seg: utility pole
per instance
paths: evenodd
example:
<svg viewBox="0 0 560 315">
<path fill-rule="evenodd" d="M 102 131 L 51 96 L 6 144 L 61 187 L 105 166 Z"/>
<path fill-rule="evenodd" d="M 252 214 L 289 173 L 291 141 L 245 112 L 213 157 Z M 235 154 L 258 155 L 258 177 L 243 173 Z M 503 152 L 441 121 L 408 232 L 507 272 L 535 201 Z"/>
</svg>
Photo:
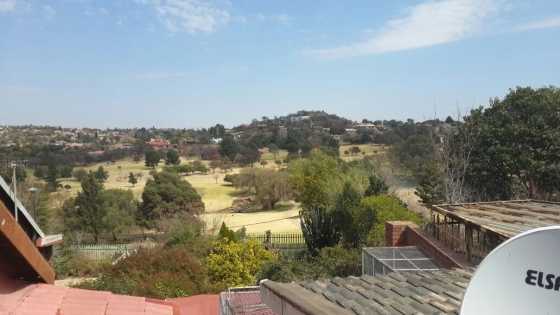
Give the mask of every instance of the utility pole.
<svg viewBox="0 0 560 315">
<path fill-rule="evenodd" d="M 12 181 L 13 187 L 12 192 L 13 192 L 14 212 L 16 222 L 18 222 L 18 216 L 17 197 L 17 178 L 16 173 L 17 165 L 14 161 L 14 163 L 12 163 L 13 173 Z"/>
</svg>

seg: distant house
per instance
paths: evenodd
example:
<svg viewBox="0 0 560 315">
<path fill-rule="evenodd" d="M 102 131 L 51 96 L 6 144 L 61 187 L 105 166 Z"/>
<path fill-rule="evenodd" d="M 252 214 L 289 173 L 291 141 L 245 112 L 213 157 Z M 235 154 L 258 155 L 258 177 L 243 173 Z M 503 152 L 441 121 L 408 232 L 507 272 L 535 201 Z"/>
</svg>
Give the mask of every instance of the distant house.
<svg viewBox="0 0 560 315">
<path fill-rule="evenodd" d="M 164 150 L 169 149 L 172 147 L 169 141 L 161 138 L 152 138 L 145 144 L 148 144 L 152 149 L 157 150 Z"/>
</svg>

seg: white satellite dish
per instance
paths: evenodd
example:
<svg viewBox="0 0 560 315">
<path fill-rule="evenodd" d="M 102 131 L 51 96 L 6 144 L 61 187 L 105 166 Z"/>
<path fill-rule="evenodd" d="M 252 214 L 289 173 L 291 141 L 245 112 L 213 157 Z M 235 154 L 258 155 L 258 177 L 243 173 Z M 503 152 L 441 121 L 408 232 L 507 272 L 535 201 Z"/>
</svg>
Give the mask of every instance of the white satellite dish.
<svg viewBox="0 0 560 315">
<path fill-rule="evenodd" d="M 544 314 L 549 315 L 560 314 L 560 226 L 547 227 L 535 229 L 518 235 L 506 241 L 491 252 L 481 263 L 475 273 L 466 291 L 461 308 L 460 315 L 489 315 L 504 314 L 513 315 Z"/>
</svg>

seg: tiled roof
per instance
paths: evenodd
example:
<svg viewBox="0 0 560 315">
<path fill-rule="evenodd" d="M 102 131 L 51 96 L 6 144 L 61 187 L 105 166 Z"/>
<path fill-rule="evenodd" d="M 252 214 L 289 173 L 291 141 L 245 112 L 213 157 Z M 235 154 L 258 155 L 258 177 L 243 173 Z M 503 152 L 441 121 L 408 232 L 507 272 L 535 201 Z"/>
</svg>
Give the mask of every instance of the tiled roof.
<svg viewBox="0 0 560 315">
<path fill-rule="evenodd" d="M 253 290 L 247 291 L 237 291 L 223 292 L 220 294 L 221 296 L 222 303 L 225 303 L 224 307 L 228 309 L 228 314 L 239 315 L 274 315 L 273 311 L 263 302 L 261 296 L 259 288 Z"/>
<path fill-rule="evenodd" d="M 116 295 L 108 292 L 59 287 L 53 285 L 41 284 L 24 285 L 19 283 L 10 286 L 4 285 L 9 293 L 3 291 L 0 297 L 0 315 L 10 315 L 14 314 L 21 315 L 149 315 L 173 315 L 173 306 L 163 304 L 167 302 L 150 301 L 142 297 Z"/>
<path fill-rule="evenodd" d="M 327 305 L 341 307 L 340 312 L 334 311 L 328 313 L 371 314 L 458 314 L 463 296 L 473 272 L 460 269 L 454 270 L 447 270 L 391 273 L 385 276 L 368 276 L 339 278 L 311 281 L 295 284 L 283 284 L 267 281 L 263 283 L 264 290 L 268 290 L 278 297 L 295 306 L 305 305 L 314 301 L 315 305 L 306 305 L 316 309 L 326 309 L 321 307 Z"/>
<path fill-rule="evenodd" d="M 504 201 L 452 204 L 435 205 L 431 208 L 440 213 L 451 217 L 462 222 L 467 222 L 493 232 L 506 238 L 510 238 L 523 232 L 536 228 L 560 224 L 560 203 L 529 200 L 519 200 L 517 201 Z"/>
<path fill-rule="evenodd" d="M 212 295 L 199 295 L 187 297 L 168 299 L 165 301 L 169 301 L 178 306 L 181 315 L 219 315 L 219 295 Z"/>
</svg>

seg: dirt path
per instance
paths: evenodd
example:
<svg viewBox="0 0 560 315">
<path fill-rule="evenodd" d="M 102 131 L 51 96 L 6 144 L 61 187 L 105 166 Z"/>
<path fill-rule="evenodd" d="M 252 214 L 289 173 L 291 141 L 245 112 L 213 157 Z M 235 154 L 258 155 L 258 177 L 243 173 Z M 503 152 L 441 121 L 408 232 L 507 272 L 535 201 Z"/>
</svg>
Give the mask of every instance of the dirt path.
<svg viewBox="0 0 560 315">
<path fill-rule="evenodd" d="M 407 204 L 409 209 L 423 216 L 424 218 L 429 219 L 430 217 L 430 210 L 423 205 L 422 204 L 419 197 L 415 193 L 416 189 L 412 186 L 403 183 L 398 186 L 393 188 L 394 194 L 400 199 Z"/>
</svg>

